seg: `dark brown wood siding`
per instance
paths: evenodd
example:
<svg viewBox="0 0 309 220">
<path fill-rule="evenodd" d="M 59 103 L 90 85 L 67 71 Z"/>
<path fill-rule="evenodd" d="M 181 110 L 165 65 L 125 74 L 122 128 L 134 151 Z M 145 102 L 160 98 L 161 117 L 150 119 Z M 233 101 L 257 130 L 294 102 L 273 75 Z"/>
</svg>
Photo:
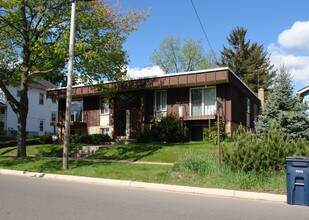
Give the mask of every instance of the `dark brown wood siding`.
<svg viewBox="0 0 309 220">
<path fill-rule="evenodd" d="M 145 91 L 144 110 L 145 124 L 149 124 L 154 122 L 154 91 Z"/>
<path fill-rule="evenodd" d="M 91 126 L 99 126 L 100 124 L 100 96 L 94 96 L 90 97 L 85 97 L 83 100 L 83 121 L 86 122 L 88 127 Z"/>
<path fill-rule="evenodd" d="M 230 84 L 221 84 L 216 86 L 217 97 L 221 98 L 223 107 L 222 116 L 224 121 L 228 120 L 229 121 L 233 120 L 232 119 L 231 104 L 232 103 L 230 89 Z"/>
<path fill-rule="evenodd" d="M 179 106 L 182 105 L 184 106 L 184 115 L 189 115 L 189 88 L 177 88 L 173 89 L 168 89 L 167 92 L 167 114 L 172 114 L 179 115 Z"/>
<path fill-rule="evenodd" d="M 64 99 L 60 99 L 58 102 L 58 122 L 63 123 L 64 123 L 65 119 L 66 104 L 66 100 Z"/>
</svg>

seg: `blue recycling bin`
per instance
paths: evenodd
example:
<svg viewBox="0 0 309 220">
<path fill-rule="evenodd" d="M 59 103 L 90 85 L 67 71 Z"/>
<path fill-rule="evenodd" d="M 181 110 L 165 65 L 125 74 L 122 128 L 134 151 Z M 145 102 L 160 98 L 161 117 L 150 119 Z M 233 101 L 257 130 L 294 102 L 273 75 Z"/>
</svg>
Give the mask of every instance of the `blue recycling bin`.
<svg viewBox="0 0 309 220">
<path fill-rule="evenodd" d="M 297 205 L 302 205 L 309 206 L 309 158 L 305 157 L 286 157 L 286 168 L 287 198 L 287 202 L 288 204 Z"/>
</svg>

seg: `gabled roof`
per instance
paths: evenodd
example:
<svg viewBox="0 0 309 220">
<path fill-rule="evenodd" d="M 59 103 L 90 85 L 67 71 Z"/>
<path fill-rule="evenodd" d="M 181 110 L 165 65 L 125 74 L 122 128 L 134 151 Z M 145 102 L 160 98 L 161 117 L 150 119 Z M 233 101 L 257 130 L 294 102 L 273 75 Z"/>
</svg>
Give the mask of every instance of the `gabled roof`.
<svg viewBox="0 0 309 220">
<path fill-rule="evenodd" d="M 48 81 L 44 80 L 40 80 L 40 81 L 34 83 L 30 83 L 29 86 L 31 88 L 44 89 L 42 90 L 57 88 L 57 86 L 55 84 L 51 83 Z"/>
<path fill-rule="evenodd" d="M 307 91 L 309 91 L 309 85 L 297 91 L 296 94 L 300 95 L 306 92 Z"/>
</svg>

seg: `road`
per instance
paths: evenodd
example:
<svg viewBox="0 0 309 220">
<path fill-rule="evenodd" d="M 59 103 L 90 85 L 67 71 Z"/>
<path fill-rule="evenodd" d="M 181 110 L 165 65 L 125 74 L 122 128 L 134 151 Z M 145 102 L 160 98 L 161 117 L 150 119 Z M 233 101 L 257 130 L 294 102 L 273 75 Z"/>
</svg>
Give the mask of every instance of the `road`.
<svg viewBox="0 0 309 220">
<path fill-rule="evenodd" d="M 46 220 L 51 219 L 116 219 L 132 219 L 136 220 L 141 219 L 145 220 L 158 219 L 170 220 L 175 219 L 179 220 L 182 219 L 247 219 L 308 219 L 309 213 L 309 207 L 303 206 L 294 206 L 278 203 L 274 203 L 231 198 L 224 198 L 176 193 L 152 191 L 147 190 L 86 184 L 44 179 L 14 176 L 4 175 L 0 175 L 0 219 L 42 219 Z"/>
</svg>

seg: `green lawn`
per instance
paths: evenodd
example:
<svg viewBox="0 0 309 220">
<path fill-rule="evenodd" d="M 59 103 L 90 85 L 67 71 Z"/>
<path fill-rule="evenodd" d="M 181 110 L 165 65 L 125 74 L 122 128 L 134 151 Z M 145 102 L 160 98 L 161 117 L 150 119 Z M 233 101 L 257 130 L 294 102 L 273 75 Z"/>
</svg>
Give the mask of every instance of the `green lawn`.
<svg viewBox="0 0 309 220">
<path fill-rule="evenodd" d="M 192 171 L 178 168 L 177 163 L 179 159 L 191 153 L 202 152 L 213 156 L 215 160 L 212 165 L 216 166 L 217 150 L 217 146 L 201 142 L 191 142 L 189 143 L 167 144 L 161 143 L 141 144 L 119 145 L 108 147 L 97 152 L 92 158 L 97 158 L 118 160 L 141 161 L 164 162 L 175 162 L 176 166 L 151 165 L 124 163 L 91 162 L 85 161 L 69 161 L 69 170 L 62 170 L 62 161 L 58 159 L 32 158 L 19 159 L 15 158 L 16 154 L 16 148 L 8 148 L 0 149 L 0 168 L 19 170 L 72 175 L 116 179 L 138 181 L 192 186 L 241 190 L 284 194 L 286 190 L 285 176 L 285 172 L 257 173 L 252 173 L 234 172 L 227 168 L 223 164 L 220 177 L 216 169 L 207 175 L 201 175 Z M 27 151 L 28 155 L 39 156 L 62 156 L 62 145 L 50 145 L 42 145 L 28 146 Z M 71 150 L 75 147 L 71 145 Z"/>
<path fill-rule="evenodd" d="M 101 149 L 94 154 L 88 158 L 97 159 L 123 160 L 136 161 L 159 162 L 169 162 L 173 163 L 178 161 L 183 155 L 193 152 L 206 152 L 213 155 L 217 155 L 217 146 L 208 143 L 200 142 L 191 142 L 187 143 L 155 143 L 139 144 L 117 145 L 112 145 L 106 148 Z M 27 155 L 30 156 L 58 157 L 62 157 L 63 149 L 63 145 L 55 144 L 47 144 L 43 145 L 33 145 L 27 146 Z M 17 151 L 16 147 L 9 147 L 0 149 L 0 155 L 9 156 L 17 156 Z M 71 145 L 70 148 L 71 151 L 77 147 Z"/>
<path fill-rule="evenodd" d="M 42 144 L 40 145 L 31 145 L 27 146 L 27 155 L 29 156 L 33 156 L 54 157 L 62 157 L 63 151 L 63 145 L 57 144 Z M 0 149 L 0 155 L 9 156 L 16 156 L 17 154 L 17 147 L 6 147 L 8 148 L 4 148 Z M 77 147 L 73 145 L 69 145 L 70 151 L 71 151 Z"/>
<path fill-rule="evenodd" d="M 194 152 L 206 152 L 213 155 L 217 154 L 217 146 L 208 143 L 200 142 L 191 142 L 187 143 L 152 143 L 138 144 L 120 145 L 110 146 L 106 148 L 99 150 L 95 154 L 90 156 L 90 158 L 101 159 L 123 160 L 136 161 L 159 162 L 169 162 L 174 163 L 178 161 L 182 157 L 186 154 Z"/>
</svg>

